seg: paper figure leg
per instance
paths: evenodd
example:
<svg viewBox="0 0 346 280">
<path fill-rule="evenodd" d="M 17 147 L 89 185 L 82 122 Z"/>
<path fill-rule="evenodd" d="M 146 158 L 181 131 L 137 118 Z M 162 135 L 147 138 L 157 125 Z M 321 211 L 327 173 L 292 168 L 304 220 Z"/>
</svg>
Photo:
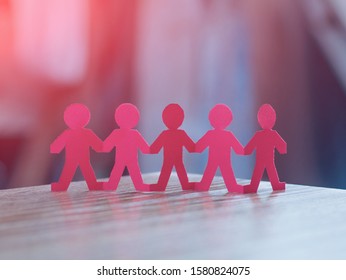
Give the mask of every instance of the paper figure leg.
<svg viewBox="0 0 346 280">
<path fill-rule="evenodd" d="M 109 181 L 103 184 L 103 189 L 106 190 L 116 190 L 118 186 L 125 167 L 122 163 L 122 165 L 115 164 L 112 171 L 110 175 Z"/>
<path fill-rule="evenodd" d="M 269 179 L 272 185 L 273 190 L 285 190 L 285 184 L 284 182 L 280 182 L 279 179 L 277 171 L 274 165 L 275 164 L 269 164 L 271 165 L 267 166 L 267 171 Z"/>
<path fill-rule="evenodd" d="M 129 173 L 130 176 L 133 182 L 134 186 L 137 191 L 150 191 L 150 187 L 148 184 L 144 184 L 143 181 L 141 174 L 141 172 L 138 164 L 136 163 L 127 166 Z"/>
<path fill-rule="evenodd" d="M 181 184 L 183 190 L 191 190 L 193 189 L 195 184 L 193 183 L 189 183 L 187 173 L 185 168 L 182 162 L 180 162 L 175 166 L 177 173 L 177 174 Z"/>
<path fill-rule="evenodd" d="M 75 163 L 71 164 L 65 163 L 63 170 L 60 177 L 59 182 L 55 183 L 52 183 L 51 187 L 51 191 L 56 192 L 61 191 L 65 191 L 68 189 L 69 185 L 71 182 L 78 166 L 78 163 Z"/>
<path fill-rule="evenodd" d="M 195 190 L 198 191 L 208 191 L 210 188 L 211 184 L 216 172 L 218 165 L 217 165 L 213 163 L 208 163 L 203 176 L 201 182 L 195 184 Z"/>
<path fill-rule="evenodd" d="M 256 164 L 255 167 L 250 184 L 246 186 L 244 186 L 244 193 L 256 193 L 258 189 L 261 179 L 263 175 L 264 169 L 265 171 L 265 166 Z"/>
<path fill-rule="evenodd" d="M 86 161 L 86 162 L 80 165 L 81 170 L 84 177 L 87 183 L 89 190 L 102 190 L 102 187 L 103 183 L 101 182 L 97 182 L 97 180 L 93 169 L 90 163 L 91 162 Z"/>
<path fill-rule="evenodd" d="M 229 192 L 242 193 L 243 193 L 243 187 L 237 183 L 232 167 L 229 164 L 228 166 L 222 165 L 224 166 L 220 166 L 221 173 L 224 179 L 225 184 Z"/>
<path fill-rule="evenodd" d="M 157 184 L 153 184 L 150 186 L 150 190 L 155 191 L 165 191 L 173 168 L 173 164 L 172 163 L 168 163 L 164 161 L 160 174 Z"/>
</svg>

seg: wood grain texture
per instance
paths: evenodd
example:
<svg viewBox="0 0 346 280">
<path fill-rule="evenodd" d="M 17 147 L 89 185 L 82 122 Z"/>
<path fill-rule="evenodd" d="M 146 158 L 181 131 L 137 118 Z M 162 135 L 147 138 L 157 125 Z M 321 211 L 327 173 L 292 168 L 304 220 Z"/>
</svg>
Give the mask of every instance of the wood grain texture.
<svg viewBox="0 0 346 280">
<path fill-rule="evenodd" d="M 0 259 L 346 259 L 346 191 L 333 189 L 292 185 L 288 185 L 285 192 L 272 192 L 268 183 L 262 181 L 258 194 L 242 195 L 228 194 L 221 178 L 214 180 L 211 190 L 204 193 L 181 191 L 174 175 L 165 193 L 136 193 L 128 177 L 123 177 L 120 186 L 116 192 L 89 192 L 84 182 L 74 182 L 66 193 L 52 193 L 48 185 L 0 191 Z M 144 176 L 145 182 L 155 182 L 158 177 L 157 173 Z M 190 175 L 194 180 L 198 180 L 199 176 Z"/>
</svg>

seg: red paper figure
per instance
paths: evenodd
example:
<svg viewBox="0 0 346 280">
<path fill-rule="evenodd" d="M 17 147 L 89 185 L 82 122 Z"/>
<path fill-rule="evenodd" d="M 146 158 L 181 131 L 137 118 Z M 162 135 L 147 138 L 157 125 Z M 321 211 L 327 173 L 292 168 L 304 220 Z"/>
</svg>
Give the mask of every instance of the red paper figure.
<svg viewBox="0 0 346 280">
<path fill-rule="evenodd" d="M 202 191 L 208 191 L 215 175 L 216 170 L 219 166 L 227 188 L 229 192 L 242 192 L 242 186 L 237 184 L 231 164 L 231 149 L 233 148 L 237 154 L 244 154 L 243 146 L 231 132 L 224 129 L 231 124 L 233 117 L 232 112 L 229 107 L 224 104 L 218 104 L 209 112 L 209 120 L 214 129 L 207 132 L 196 144 L 196 152 L 201 152 L 209 146 L 209 156 L 207 165 L 202 179 L 200 183 L 196 183 L 195 190 Z"/>
<path fill-rule="evenodd" d="M 97 151 L 102 152 L 103 143 L 91 130 L 84 128 L 90 122 L 90 112 L 86 106 L 82 104 L 72 104 L 67 107 L 64 113 L 64 120 L 66 124 L 70 129 L 66 130 L 51 144 L 50 149 L 51 153 L 60 153 L 65 147 L 65 163 L 59 182 L 51 184 L 51 191 L 65 191 L 67 190 L 76 170 L 79 166 L 86 180 L 89 190 L 102 190 L 102 183 L 96 181 L 95 175 L 90 163 L 90 147 Z"/>
<path fill-rule="evenodd" d="M 256 148 L 256 161 L 254 170 L 250 185 L 244 187 L 244 193 L 256 193 L 258 189 L 264 170 L 266 169 L 270 181 L 272 185 L 273 190 L 285 190 L 285 183 L 279 181 L 279 179 L 275 165 L 274 160 L 275 149 L 277 149 L 279 153 L 283 154 L 287 153 L 287 144 L 275 130 L 272 130 L 276 121 L 276 112 L 268 103 L 261 106 L 258 112 L 258 121 L 263 130 L 256 132 L 254 136 L 246 146 L 244 150 L 246 155 L 251 154 Z"/>
<path fill-rule="evenodd" d="M 140 116 L 137 107 L 129 103 L 124 103 L 117 108 L 115 112 L 115 120 L 120 128 L 113 131 L 104 142 L 104 152 L 110 152 L 115 146 L 116 150 L 115 163 L 108 182 L 104 184 L 104 190 L 116 190 L 125 167 L 127 167 L 130 176 L 137 191 L 149 191 L 150 189 L 149 185 L 144 184 L 141 174 L 138 161 L 138 148 L 144 153 L 149 153 L 150 149 L 148 144 L 137 130 L 133 129 L 138 123 Z"/>
<path fill-rule="evenodd" d="M 162 118 L 168 130 L 163 131 L 153 143 L 150 149 L 151 153 L 158 153 L 162 148 L 164 151 L 162 169 L 159 178 L 158 183 L 151 185 L 151 190 L 156 191 L 164 191 L 167 186 L 173 167 L 175 168 L 183 190 L 193 189 L 194 183 L 189 183 L 187 174 L 183 162 L 183 146 L 190 152 L 194 152 L 194 143 L 184 130 L 178 129 L 182 124 L 184 119 L 184 110 L 177 104 L 169 104 L 164 110 L 162 114 Z"/>
</svg>

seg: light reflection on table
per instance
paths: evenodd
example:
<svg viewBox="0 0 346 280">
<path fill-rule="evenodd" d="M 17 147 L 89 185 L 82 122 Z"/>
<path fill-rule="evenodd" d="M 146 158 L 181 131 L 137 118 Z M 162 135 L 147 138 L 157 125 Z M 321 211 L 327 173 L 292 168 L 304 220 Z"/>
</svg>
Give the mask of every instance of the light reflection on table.
<svg viewBox="0 0 346 280">
<path fill-rule="evenodd" d="M 346 222 L 346 191 L 340 190 L 293 185 L 287 185 L 286 192 L 272 192 L 269 183 L 262 182 L 258 194 L 240 195 L 228 193 L 221 178 L 216 178 L 210 191 L 201 193 L 181 190 L 177 183 L 177 179 L 174 175 L 165 193 L 136 193 L 129 178 L 123 177 L 121 185 L 116 192 L 88 192 L 84 182 L 74 183 L 66 193 L 52 193 L 49 186 L 40 186 L 0 191 L 0 259 L 7 259 L 331 259 L 342 259 L 346 257 Z M 157 174 L 145 175 L 145 182 L 157 181 Z M 194 180 L 198 180 L 199 176 L 189 175 Z M 243 184 L 248 182 L 239 180 Z"/>
</svg>

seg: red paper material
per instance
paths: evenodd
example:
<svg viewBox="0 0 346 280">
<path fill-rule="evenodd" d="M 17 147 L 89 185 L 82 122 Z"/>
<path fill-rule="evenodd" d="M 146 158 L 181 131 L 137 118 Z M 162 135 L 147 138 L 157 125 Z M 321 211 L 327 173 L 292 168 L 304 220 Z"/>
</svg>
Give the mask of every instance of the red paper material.
<svg viewBox="0 0 346 280">
<path fill-rule="evenodd" d="M 209 121 L 213 128 L 209 131 L 195 144 L 183 129 L 179 129 L 184 120 L 184 110 L 177 104 L 169 104 L 162 113 L 162 120 L 168 128 L 160 134 L 150 147 L 143 137 L 135 128 L 139 121 L 140 115 L 137 107 L 129 103 L 122 104 L 115 110 L 115 120 L 119 127 L 112 132 L 103 143 L 90 129 L 84 128 L 90 121 L 90 111 L 85 105 L 76 103 L 67 107 L 64 113 L 64 121 L 69 128 L 56 138 L 50 147 L 51 153 L 60 153 L 65 148 L 66 159 L 59 181 L 51 184 L 51 191 L 66 191 L 69 186 L 77 168 L 80 167 L 88 186 L 89 190 L 116 190 L 123 172 L 126 167 L 137 191 L 165 191 L 173 168 L 175 168 L 183 190 L 208 191 L 217 170 L 219 167 L 225 183 L 229 192 L 244 193 L 256 193 L 265 169 L 267 171 L 273 190 L 285 190 L 285 183 L 279 180 L 274 160 L 275 150 L 282 154 L 287 153 L 287 144 L 273 128 L 276 121 L 276 112 L 269 104 L 265 104 L 259 109 L 257 118 L 262 130 L 258 131 L 244 148 L 234 135 L 226 129 L 231 123 L 233 119 L 232 111 L 224 104 L 217 104 L 209 113 Z M 138 152 L 157 154 L 163 148 L 163 165 L 157 184 L 148 185 L 143 182 L 138 161 Z M 231 162 L 231 152 L 232 148 L 239 155 L 249 155 L 256 149 L 256 162 L 250 185 L 244 186 L 237 184 Z M 99 152 L 108 152 L 115 148 L 116 150 L 115 163 L 108 182 L 104 183 L 97 182 L 90 160 L 90 147 Z M 189 182 L 183 159 L 183 147 L 189 152 L 200 153 L 208 148 L 209 150 L 208 161 L 201 182 L 195 183 Z"/>
<path fill-rule="evenodd" d="M 68 188 L 77 168 L 80 167 L 83 175 L 87 183 L 89 190 L 102 190 L 102 183 L 98 183 L 96 180 L 95 174 L 90 163 L 90 147 L 97 151 L 102 152 L 103 142 L 89 129 L 84 128 L 90 122 L 90 113 L 88 108 L 82 104 L 72 104 L 67 107 L 64 113 L 64 121 L 70 129 L 65 130 L 61 135 L 57 137 L 50 147 L 50 152 L 57 154 L 61 152 L 65 147 L 65 164 L 58 183 L 52 183 L 51 188 L 52 191 L 66 191 Z"/>
<path fill-rule="evenodd" d="M 280 182 L 274 161 L 275 149 L 282 154 L 287 154 L 287 144 L 275 130 L 272 130 L 276 121 L 276 111 L 268 104 L 263 104 L 258 112 L 258 122 L 263 130 L 257 132 L 246 146 L 244 150 L 246 155 L 250 154 L 256 149 L 256 163 L 250 185 L 244 187 L 244 193 L 256 193 L 258 189 L 264 170 L 267 170 L 268 176 L 274 190 L 285 190 L 285 182 Z"/>
<path fill-rule="evenodd" d="M 196 152 L 201 152 L 207 148 L 209 148 L 209 155 L 207 165 L 200 183 L 196 183 L 195 190 L 200 191 L 208 191 L 216 172 L 219 167 L 227 188 L 229 192 L 242 192 L 242 186 L 238 185 L 235 178 L 231 163 L 231 148 L 238 154 L 244 154 L 243 146 L 241 144 L 233 134 L 232 132 L 226 130 L 226 127 L 230 125 L 233 119 L 232 112 L 229 107 L 224 104 L 218 104 L 209 112 L 209 119 L 210 123 L 214 129 L 208 131 L 196 144 Z"/>
<path fill-rule="evenodd" d="M 163 149 L 164 153 L 163 158 L 163 166 L 157 184 L 153 184 L 150 189 L 153 191 L 163 191 L 166 189 L 173 167 L 175 168 L 183 190 L 188 190 L 193 189 L 194 185 L 193 183 L 189 183 L 187 173 L 183 161 L 183 150 L 184 146 L 189 152 L 194 152 L 195 145 L 194 143 L 184 130 L 179 129 L 183 122 L 184 118 L 184 110 L 177 104 L 170 104 L 163 110 L 162 117 L 163 121 L 168 129 L 162 132 L 150 147 L 150 151 L 154 154 Z"/>
<path fill-rule="evenodd" d="M 140 150 L 144 153 L 149 153 L 150 149 L 148 144 L 137 130 L 133 129 L 137 125 L 140 118 L 140 115 L 137 107 L 129 103 L 123 103 L 115 110 L 115 120 L 119 127 L 119 129 L 115 129 L 107 138 L 104 142 L 103 152 L 108 152 L 115 148 L 116 148 L 115 163 L 110 176 L 109 181 L 104 184 L 104 190 L 116 190 L 125 167 L 127 168 L 136 190 L 141 191 L 149 191 L 150 189 L 149 185 L 143 183 L 138 161 L 138 150 Z"/>
</svg>

